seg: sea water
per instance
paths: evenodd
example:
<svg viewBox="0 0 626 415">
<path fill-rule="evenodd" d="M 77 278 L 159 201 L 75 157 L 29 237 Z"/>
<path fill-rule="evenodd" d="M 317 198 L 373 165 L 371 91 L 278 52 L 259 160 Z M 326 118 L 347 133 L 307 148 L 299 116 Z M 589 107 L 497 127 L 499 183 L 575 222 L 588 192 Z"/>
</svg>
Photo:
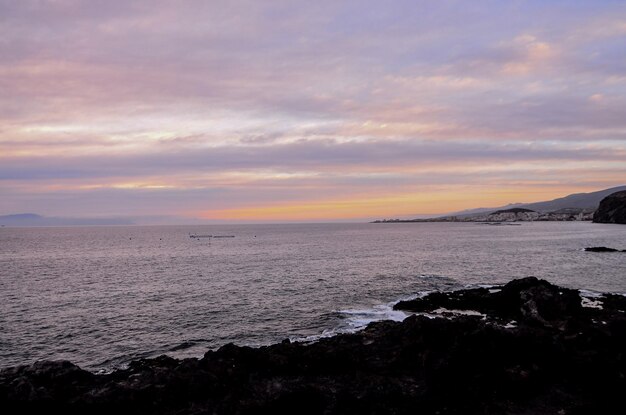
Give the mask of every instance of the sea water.
<svg viewBox="0 0 626 415">
<path fill-rule="evenodd" d="M 626 292 L 626 253 L 584 253 L 585 246 L 604 246 L 626 249 L 626 226 L 571 222 L 537 222 L 511 226 L 491 226 L 473 223 L 313 224 L 210 226 L 151 226 L 39 228 L 0 228 L 0 367 L 29 364 L 42 359 L 67 359 L 91 371 L 112 370 L 138 358 L 167 354 L 174 357 L 201 357 L 205 352 L 230 342 L 241 345 L 260 346 L 287 339 L 308 340 L 360 329 L 373 320 L 405 318 L 404 313 L 391 310 L 394 302 L 421 292 L 503 283 L 515 278 L 535 276 L 560 285 L 596 292 Z M 189 235 L 235 236 L 227 238 L 194 238 Z"/>
</svg>

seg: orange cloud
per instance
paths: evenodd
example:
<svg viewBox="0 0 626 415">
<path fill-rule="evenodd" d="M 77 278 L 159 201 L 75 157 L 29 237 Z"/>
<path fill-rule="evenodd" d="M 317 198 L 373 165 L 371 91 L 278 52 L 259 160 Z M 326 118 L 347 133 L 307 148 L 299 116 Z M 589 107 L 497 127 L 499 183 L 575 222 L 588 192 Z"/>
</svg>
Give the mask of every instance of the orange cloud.
<svg viewBox="0 0 626 415">
<path fill-rule="evenodd" d="M 514 189 L 508 190 L 498 185 L 474 186 L 443 186 L 411 192 L 383 195 L 356 195 L 352 198 L 345 198 L 271 203 L 223 209 L 190 212 L 190 215 L 212 220 L 242 221 L 303 221 L 312 220 L 316 221 L 331 220 L 368 220 L 374 218 L 385 218 L 404 217 L 420 214 L 440 215 L 469 208 L 497 206 L 515 202 L 532 202 L 550 199 L 561 195 L 565 195 L 582 190 L 577 186 L 561 186 L 558 180 L 551 182 L 529 180 L 512 183 Z M 586 189 L 590 191 L 597 190 L 591 183 Z"/>
</svg>

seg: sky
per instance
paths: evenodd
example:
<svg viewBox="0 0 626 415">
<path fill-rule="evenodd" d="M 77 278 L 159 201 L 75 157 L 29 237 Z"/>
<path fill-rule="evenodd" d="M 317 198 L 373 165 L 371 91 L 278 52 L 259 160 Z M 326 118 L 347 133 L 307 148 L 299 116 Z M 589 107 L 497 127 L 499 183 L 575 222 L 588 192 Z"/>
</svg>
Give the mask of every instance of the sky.
<svg viewBox="0 0 626 415">
<path fill-rule="evenodd" d="M 176 217 L 233 222 L 358 220 L 440 214 L 468 208 L 537 201 L 626 184 L 626 1 L 482 1 L 406 1 L 106 0 L 0 0 L 0 214 L 33 212 L 48 216 L 101 217 Z"/>
</svg>

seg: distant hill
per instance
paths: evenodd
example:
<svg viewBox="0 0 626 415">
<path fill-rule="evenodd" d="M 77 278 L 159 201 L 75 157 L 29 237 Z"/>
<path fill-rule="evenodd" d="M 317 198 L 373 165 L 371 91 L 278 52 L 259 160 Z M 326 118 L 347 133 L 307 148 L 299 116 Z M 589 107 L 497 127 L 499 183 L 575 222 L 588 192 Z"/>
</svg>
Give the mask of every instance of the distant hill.
<svg viewBox="0 0 626 415">
<path fill-rule="evenodd" d="M 596 209 L 603 198 L 613 193 L 626 190 L 626 186 L 621 186 L 589 193 L 579 193 L 556 199 L 549 201 L 526 204 L 521 205 L 520 207 L 542 212 L 554 211 L 560 209 L 570 208 L 591 209 Z"/>
<path fill-rule="evenodd" d="M 493 212 L 493 214 L 512 213 L 523 213 L 534 212 L 533 210 L 522 208 L 513 208 L 509 209 L 506 209 L 500 210 Z"/>
<path fill-rule="evenodd" d="M 500 210 L 505 210 L 515 208 L 521 208 L 533 210 L 539 212 L 551 212 L 563 209 L 574 208 L 595 210 L 603 198 L 613 193 L 626 190 L 626 185 L 588 193 L 578 193 L 555 199 L 548 201 L 529 203 L 515 203 L 504 206 L 491 208 L 483 208 L 471 209 L 453 213 L 447 216 L 467 217 L 482 214 L 491 213 Z"/>
<path fill-rule="evenodd" d="M 472 216 L 480 214 L 486 214 L 494 212 L 498 210 L 504 210 L 509 209 L 516 208 L 523 205 L 522 203 L 512 203 L 507 205 L 499 207 L 485 207 L 469 209 L 451 213 L 448 215 L 453 216 L 464 217 L 468 216 Z"/>
<path fill-rule="evenodd" d="M 21 214 L 16 214 L 0 216 L 0 226 L 79 226 L 102 225 L 129 225 L 134 224 L 131 220 L 114 218 L 73 218 L 47 217 L 32 213 L 23 213 Z"/>
</svg>

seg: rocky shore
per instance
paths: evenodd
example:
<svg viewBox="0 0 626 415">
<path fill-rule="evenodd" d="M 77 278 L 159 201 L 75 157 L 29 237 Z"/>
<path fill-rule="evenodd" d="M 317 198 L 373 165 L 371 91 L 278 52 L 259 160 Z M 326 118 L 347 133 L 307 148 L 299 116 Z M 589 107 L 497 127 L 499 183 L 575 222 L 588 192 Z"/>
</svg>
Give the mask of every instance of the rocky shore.
<svg viewBox="0 0 626 415">
<path fill-rule="evenodd" d="M 133 362 L 128 369 L 101 376 L 87 372 L 68 362 L 41 362 L 0 371 L 0 406 L 4 413 L 45 413 L 59 410 L 66 414 L 100 413 L 115 414 L 214 414 L 279 413 L 342 414 L 356 413 L 399 414 L 561 414 L 622 413 L 626 388 L 626 296 L 608 294 L 582 298 L 578 291 L 554 286 L 543 280 L 528 278 L 513 281 L 501 287 L 469 289 L 448 293 L 437 293 L 397 304 L 395 308 L 415 313 L 402 322 L 378 322 L 355 334 L 340 335 L 309 344 L 285 342 L 259 349 L 230 345 L 206 353 L 202 359 L 176 360 L 165 356 Z"/>
</svg>

